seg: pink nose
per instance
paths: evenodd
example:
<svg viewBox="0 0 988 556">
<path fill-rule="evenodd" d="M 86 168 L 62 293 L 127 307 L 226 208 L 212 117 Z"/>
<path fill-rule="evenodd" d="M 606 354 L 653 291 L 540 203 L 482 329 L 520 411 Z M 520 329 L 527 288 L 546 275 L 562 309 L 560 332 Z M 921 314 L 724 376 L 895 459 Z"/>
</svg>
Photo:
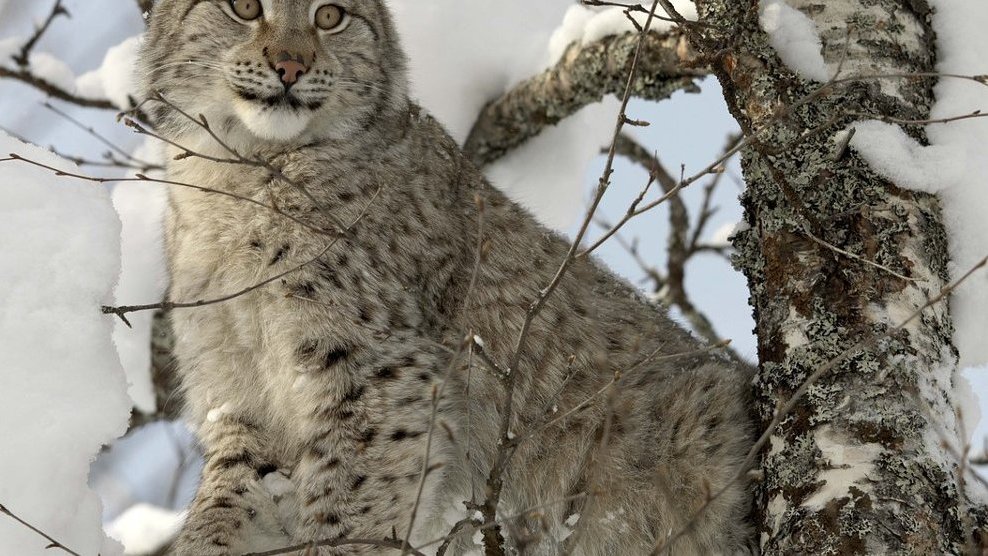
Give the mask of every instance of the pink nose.
<svg viewBox="0 0 988 556">
<path fill-rule="evenodd" d="M 296 83 L 301 75 L 305 74 L 308 70 L 307 66 L 299 59 L 285 51 L 278 55 L 278 62 L 273 66 L 280 76 L 282 81 L 286 86 L 290 86 Z"/>
</svg>

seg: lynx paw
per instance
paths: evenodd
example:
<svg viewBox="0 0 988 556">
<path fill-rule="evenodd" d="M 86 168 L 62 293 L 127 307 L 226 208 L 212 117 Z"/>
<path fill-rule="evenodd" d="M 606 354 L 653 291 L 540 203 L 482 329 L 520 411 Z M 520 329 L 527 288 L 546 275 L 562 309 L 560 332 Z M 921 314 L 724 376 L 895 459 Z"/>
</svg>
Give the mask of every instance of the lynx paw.
<svg viewBox="0 0 988 556">
<path fill-rule="evenodd" d="M 244 526 L 244 541 L 248 552 L 263 551 L 286 547 L 292 545 L 290 531 L 294 528 L 297 514 L 297 503 L 294 486 L 286 476 L 279 472 L 267 474 L 262 480 L 251 483 L 244 494 L 244 500 L 253 517 Z"/>
</svg>

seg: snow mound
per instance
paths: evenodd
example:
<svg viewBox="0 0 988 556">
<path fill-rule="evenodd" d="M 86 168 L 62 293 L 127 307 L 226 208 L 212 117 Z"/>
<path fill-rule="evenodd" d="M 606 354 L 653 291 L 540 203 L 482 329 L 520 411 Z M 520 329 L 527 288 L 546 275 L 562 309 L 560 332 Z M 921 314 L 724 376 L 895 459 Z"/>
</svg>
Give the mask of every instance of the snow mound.
<svg viewBox="0 0 988 556">
<path fill-rule="evenodd" d="M 944 220 L 949 236 L 952 277 L 957 280 L 988 255 L 988 159 L 984 146 L 988 144 L 988 118 L 977 117 L 946 123 L 934 123 L 927 126 L 927 135 L 931 144 L 925 147 L 907 135 L 899 126 L 873 121 L 854 124 L 857 133 L 850 143 L 876 171 L 900 187 L 938 194 L 942 202 Z M 943 74 L 974 76 L 988 74 L 988 36 L 983 31 L 983 22 L 988 21 L 988 2 L 935 0 L 933 25 L 937 35 L 938 60 L 937 71 Z M 951 311 L 955 326 L 954 342 L 960 353 L 961 368 L 988 364 L 988 344 L 985 340 L 988 327 L 988 272 L 979 271 L 953 292 L 951 299 Z M 942 77 L 935 89 L 936 100 L 929 117 L 935 120 L 970 115 L 977 111 L 988 112 L 988 86 L 969 79 Z"/>
<path fill-rule="evenodd" d="M 0 320 L 0 478 L 0 504 L 78 553 L 111 556 L 120 552 L 119 547 L 101 533 L 99 500 L 87 485 L 89 465 L 103 445 L 125 432 L 130 409 L 123 372 L 111 339 L 112 320 L 100 313 L 100 305 L 108 302 L 120 268 L 120 225 L 105 188 L 61 178 L 22 162 L 0 162 Z M 50 555 L 46 540 L 10 519 L 0 515 L 0 553 L 22 556 Z M 0 159 L 13 152 L 53 166 L 70 166 L 49 153 L 0 133 Z"/>
<path fill-rule="evenodd" d="M 783 0 L 761 0 L 759 19 L 762 28 L 769 36 L 770 43 L 776 51 L 784 64 L 802 77 L 814 81 L 825 82 L 830 79 L 830 74 L 822 54 L 822 42 L 815 24 L 811 19 L 797 9 L 791 7 Z"/>
<path fill-rule="evenodd" d="M 176 512 L 145 504 L 137 504 L 130 508 L 107 526 L 107 534 L 123 543 L 126 555 L 140 555 L 151 554 L 163 548 L 177 536 L 185 518 L 185 512 Z"/>
<path fill-rule="evenodd" d="M 900 187 L 930 193 L 935 193 L 963 182 L 967 159 L 965 151 L 945 145 L 924 146 L 907 134 L 900 126 L 879 121 L 872 120 L 854 124 L 855 134 L 849 145 L 864 157 L 872 168 Z"/>
<path fill-rule="evenodd" d="M 100 67 L 82 75 L 76 80 L 75 86 L 82 97 L 97 99 L 107 99 L 120 109 L 128 109 L 131 105 L 131 99 L 135 97 L 137 88 L 136 81 L 135 68 L 142 37 L 136 36 L 127 39 L 108 50 Z"/>
<path fill-rule="evenodd" d="M 553 34 L 549 43 L 549 60 L 552 65 L 561 59 L 571 44 L 578 43 L 584 45 L 599 41 L 607 37 L 637 31 L 622 7 L 609 7 L 597 10 L 578 4 L 572 6 L 567 10 L 562 23 Z M 672 4 L 683 18 L 695 20 L 697 16 L 696 7 L 691 0 L 673 0 Z M 650 28 L 651 32 L 666 32 L 674 27 L 674 23 L 661 18 L 654 18 Z M 634 12 L 630 15 L 640 28 L 644 26 L 648 18 L 648 13 Z M 660 6 L 656 11 L 656 16 L 668 18 L 668 14 Z M 643 6 L 650 10 L 650 4 Z"/>
</svg>

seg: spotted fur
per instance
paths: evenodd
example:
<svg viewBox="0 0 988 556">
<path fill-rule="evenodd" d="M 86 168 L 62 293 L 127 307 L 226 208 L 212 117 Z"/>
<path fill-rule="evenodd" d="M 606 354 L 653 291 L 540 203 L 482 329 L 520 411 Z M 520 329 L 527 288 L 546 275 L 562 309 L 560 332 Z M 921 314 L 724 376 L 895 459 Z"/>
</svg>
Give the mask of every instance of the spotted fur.
<svg viewBox="0 0 988 556">
<path fill-rule="evenodd" d="M 381 0 L 338 0 L 352 16 L 349 28 L 334 35 L 321 34 L 312 27 L 308 0 L 262 0 L 266 17 L 247 24 L 229 16 L 227 0 L 158 0 L 141 60 L 146 94 L 159 93 L 194 118 L 204 114 L 210 129 L 246 158 L 270 161 L 270 167 L 238 163 L 196 122 L 159 102 L 146 105 L 158 129 L 177 144 L 220 161 L 192 155 L 169 162 L 169 179 L 224 191 L 278 207 L 277 212 L 230 197 L 173 187 L 167 229 L 172 301 L 230 300 L 172 312 L 188 417 L 196 426 L 207 456 L 201 484 L 175 553 L 199 556 L 238 554 L 318 539 L 403 537 L 409 526 L 430 431 L 433 398 L 441 391 L 422 505 L 411 536 L 416 544 L 449 531 L 450 509 L 466 500 L 484 501 L 486 477 L 497 454 L 505 378 L 476 358 L 452 359 L 466 332 L 481 338 L 488 359 L 507 366 L 532 299 L 548 284 L 567 251 L 567 243 L 489 185 L 440 125 L 409 100 L 404 57 L 387 8 Z M 734 553 L 746 544 L 746 487 L 732 481 L 751 442 L 746 407 L 746 375 L 715 354 L 694 354 L 702 345 L 594 260 L 579 259 L 534 322 L 517 369 L 512 434 L 524 439 L 507 469 L 500 513 L 510 550 L 527 554 L 555 554 L 570 547 L 576 555 L 645 554 L 666 534 L 685 525 L 710 493 L 730 485 L 674 548 L 676 554 Z M 287 95 L 269 61 L 271 50 L 299 52 L 312 64 Z M 261 484 L 276 471 L 290 477 L 289 492 L 273 494 Z M 325 550 L 325 554 L 378 554 L 385 549 L 356 545 Z M 488 242 L 473 289 L 469 287 L 480 241 Z M 473 545 L 472 532 L 456 540 L 449 554 L 463 553 Z M 281 277 L 246 294 L 232 296 L 275 276 Z M 312 229 L 339 230 L 353 224 L 343 235 L 317 233 Z M 575 534 L 564 524 L 580 514 Z"/>
</svg>

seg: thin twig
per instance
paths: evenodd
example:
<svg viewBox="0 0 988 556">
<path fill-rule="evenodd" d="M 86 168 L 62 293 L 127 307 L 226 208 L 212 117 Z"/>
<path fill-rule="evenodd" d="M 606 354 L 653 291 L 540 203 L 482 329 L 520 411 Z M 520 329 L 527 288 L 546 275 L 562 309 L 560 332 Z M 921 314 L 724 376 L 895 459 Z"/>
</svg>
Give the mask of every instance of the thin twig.
<svg viewBox="0 0 988 556">
<path fill-rule="evenodd" d="M 51 536 L 23 519 L 16 515 L 5 506 L 0 503 L 0 513 L 5 514 L 27 528 L 48 540 L 50 544 L 45 549 L 56 548 L 60 549 L 69 554 L 75 556 L 82 556 L 78 553 L 70 549 L 56 540 Z"/>
<path fill-rule="evenodd" d="M 150 177 L 139 173 L 134 177 L 111 178 L 107 177 L 98 177 L 66 171 L 22 156 L 15 153 L 10 153 L 8 158 L 1 158 L 0 162 L 18 161 L 51 171 L 58 177 L 69 177 L 97 184 L 120 183 L 153 183 L 187 188 L 209 194 L 215 194 L 258 206 L 270 211 L 320 235 L 333 236 L 345 235 L 335 231 L 322 229 L 286 213 L 275 205 L 269 205 L 252 198 L 221 190 L 184 182 Z"/>
<path fill-rule="evenodd" d="M 356 546 L 361 545 L 387 549 L 398 550 L 402 550 L 402 541 L 395 539 L 368 539 L 356 538 L 352 539 L 344 538 L 339 538 L 335 539 L 327 539 L 298 544 L 291 546 L 260 552 L 251 552 L 243 556 L 278 556 L 298 551 L 311 550 L 320 547 L 335 547 Z M 409 553 L 415 556 L 425 556 L 425 554 L 415 548 L 410 548 Z"/>
<path fill-rule="evenodd" d="M 628 120 L 627 109 L 630 102 L 646 37 L 654 20 L 660 0 L 654 0 L 647 20 L 641 32 L 630 70 L 605 167 L 588 212 L 565 257 L 552 280 L 540 293 L 529 309 L 518 335 L 508 367 L 509 375 L 506 382 L 503 412 L 499 429 L 500 447 L 487 479 L 487 497 L 480 510 L 486 522 L 495 522 L 503 484 L 503 474 L 514 452 L 510 436 L 510 426 L 514 410 L 513 406 L 516 380 L 519 365 L 526 347 L 532 325 L 575 261 L 582 241 L 609 186 L 617 153 L 617 142 Z M 503 540 L 499 527 L 495 526 L 483 532 L 486 556 L 496 556 L 503 553 Z"/>
<path fill-rule="evenodd" d="M 433 395 L 431 412 L 424 457 L 413 507 L 409 520 L 408 526 L 401 545 L 402 556 L 408 553 L 411 549 L 410 540 L 421 502 L 430 466 L 430 456 L 441 400 L 447 386 L 451 380 L 460 356 L 464 349 L 464 344 L 474 342 L 473 334 L 469 334 L 469 340 L 460 343 L 457 351 L 451 359 L 446 371 L 444 379 L 438 389 L 434 391 Z M 464 328 L 467 324 L 467 318 L 473 291 L 476 286 L 482 265 L 485 259 L 485 219 L 486 205 L 482 197 L 476 196 L 475 201 L 478 213 L 478 233 L 474 265 L 471 274 L 464 300 L 461 320 Z"/>
<path fill-rule="evenodd" d="M 46 101 L 42 103 L 44 107 L 67 121 L 74 126 L 83 131 L 118 154 L 138 168 L 144 171 L 149 171 L 155 169 L 164 169 L 161 165 L 137 158 L 99 133 L 92 127 L 84 124 L 75 118 Z M 113 160 L 112 155 L 108 155 L 109 160 Z"/>
<path fill-rule="evenodd" d="M 37 27 L 35 31 L 25 44 L 23 45 L 18 53 L 12 55 L 11 57 L 20 67 L 25 68 L 29 65 L 29 61 L 30 55 L 35 45 L 47 31 L 54 20 L 59 16 L 72 17 L 62 4 L 62 0 L 56 0 L 48 15 L 41 25 Z"/>
<path fill-rule="evenodd" d="M 380 187 L 371 199 L 352 223 L 344 230 L 344 234 L 335 238 L 321 251 L 314 257 L 288 270 L 234 293 L 211 299 L 188 302 L 178 302 L 166 301 L 152 304 L 125 306 L 103 306 L 101 311 L 105 314 L 117 315 L 124 322 L 129 325 L 126 315 L 137 312 L 152 310 L 159 310 L 170 311 L 176 309 L 196 308 L 226 302 L 248 294 L 285 277 L 298 272 L 320 260 L 329 251 L 361 221 L 382 191 Z"/>
</svg>

